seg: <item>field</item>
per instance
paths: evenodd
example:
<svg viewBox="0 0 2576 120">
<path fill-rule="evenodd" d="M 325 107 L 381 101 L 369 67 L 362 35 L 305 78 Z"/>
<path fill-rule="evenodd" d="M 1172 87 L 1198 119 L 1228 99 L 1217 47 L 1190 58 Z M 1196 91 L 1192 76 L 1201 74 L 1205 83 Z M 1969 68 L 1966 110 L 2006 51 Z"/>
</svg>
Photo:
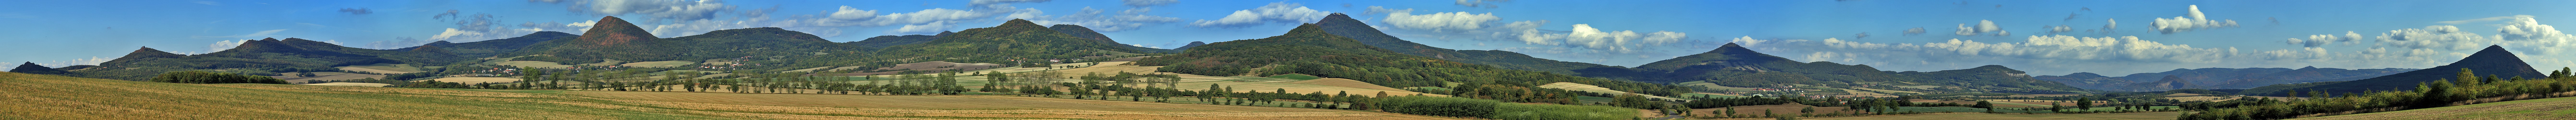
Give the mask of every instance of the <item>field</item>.
<svg viewBox="0 0 2576 120">
<path fill-rule="evenodd" d="M 1808 118 L 1806 119 L 1825 120 L 2167 120 L 2174 119 L 2181 112 L 2143 112 L 2141 113 L 2115 113 L 2093 114 L 1980 114 L 1970 113 L 1948 114 L 1923 114 L 1847 117 L 1821 118 Z"/>
<path fill-rule="evenodd" d="M 1695 97 L 1721 98 L 1738 98 L 1747 97 L 1745 96 L 1729 95 L 1713 93 L 1686 93 L 1678 97 L 1690 98 Z"/>
<path fill-rule="evenodd" d="M 2167 99 L 2171 99 L 2183 101 L 2221 101 L 2232 100 L 2238 97 L 2227 97 L 2205 96 L 2196 96 L 2194 97 L 2180 97 L 2164 98 Z"/>
<path fill-rule="evenodd" d="M 1305 80 L 1322 79 L 1319 77 L 1310 75 L 1300 74 L 1281 74 L 1283 75 L 1278 75 L 1268 76 L 1271 78 L 1283 78 L 1290 79 Z"/>
<path fill-rule="evenodd" d="M 1631 93 L 1620 91 L 1613 90 L 1592 85 L 1581 84 L 1577 83 L 1563 82 L 1552 83 L 1538 86 L 1536 87 L 1545 88 L 1552 88 L 1569 90 L 1574 91 L 1581 91 L 1599 93 L 1618 93 L 1633 94 L 1643 96 L 1650 98 L 1665 99 L 1675 99 L 1673 98 L 1667 98 L 1659 96 L 1641 94 Z"/>
<path fill-rule="evenodd" d="M 354 74 L 356 73 L 328 72 L 309 72 L 317 75 L 314 77 L 286 77 L 300 73 L 284 73 L 280 75 L 287 75 L 285 76 L 272 76 L 283 80 L 290 83 L 302 83 L 317 80 L 347 80 L 367 78 L 377 78 L 381 79 L 387 75 Z"/>
<path fill-rule="evenodd" d="M 1286 83 L 1305 84 L 1320 85 L 1344 87 L 1376 90 L 1395 91 L 1407 91 L 1405 90 L 1376 85 L 1369 83 L 1354 80 L 1338 78 L 1325 78 L 1321 79 L 1315 79 L 1291 82 L 1284 82 Z"/>
<path fill-rule="evenodd" d="M 938 72 L 951 70 L 962 71 L 974 71 L 990 69 L 995 69 L 1004 66 L 1000 64 L 982 63 L 957 63 L 941 61 L 932 61 L 928 62 L 923 62 L 899 64 L 892 67 L 883 67 L 870 69 L 868 70 L 901 70 L 931 72 Z M 882 75 L 896 75 L 905 71 L 882 71 L 880 72 L 850 73 L 833 73 L 809 74 L 806 76 L 859 76 Z M 796 71 L 812 71 L 836 69 L 842 68 L 826 67 L 802 69 Z M 856 68 L 859 69 L 867 69 L 869 68 Z"/>
<path fill-rule="evenodd" d="M 0 92 L 0 102 L 22 104 L 0 107 L 0 119 L 1205 119 L 1216 120 L 1239 119 L 1339 119 L 1362 120 L 1407 119 L 1451 119 L 1447 118 L 1358 111 L 1267 107 L 1155 103 L 998 96 L 887 96 L 865 95 L 696 93 L 680 92 L 623 92 L 589 91 L 384 88 L 261 84 L 184 84 L 140 82 L 12 73 L 0 73 Z M 958 101 L 995 102 L 1007 104 L 971 104 Z"/>
<path fill-rule="evenodd" d="M 2576 97 L 2562 97 L 2556 98 L 2521 100 L 2443 107 L 2384 112 L 2314 117 L 2301 119 L 2336 120 L 2349 119 L 2409 120 L 2458 119 L 2528 119 L 2532 120 L 2547 119 L 2564 119 L 2576 117 Z"/>
<path fill-rule="evenodd" d="M 2010 95 L 2005 97 L 2044 97 L 2063 96 L 2068 96 L 2083 95 L 2081 94 L 2032 94 L 2028 95 Z"/>
<path fill-rule="evenodd" d="M 499 83 L 516 82 L 522 79 L 518 78 L 498 77 L 449 77 L 445 78 L 430 79 L 435 80 L 442 82 L 453 82 L 467 84 L 490 83 Z M 426 81 L 425 79 L 420 81 Z"/>
<path fill-rule="evenodd" d="M 408 73 L 423 72 L 424 67 L 409 65 L 411 64 L 372 64 L 370 65 L 357 65 L 353 66 L 335 67 L 340 70 L 359 71 L 386 74 L 397 74 Z"/>
<path fill-rule="evenodd" d="M 639 62 L 620 64 L 621 66 L 644 67 L 676 67 L 690 64 L 694 64 L 697 62 L 689 61 L 680 61 L 676 60 L 674 61 L 657 61 L 643 62 Z"/>
<path fill-rule="evenodd" d="M 497 61 L 489 64 L 496 65 L 503 65 L 524 67 L 547 68 L 561 68 L 570 67 L 573 65 L 562 65 L 558 63 L 552 62 L 530 61 Z"/>
<path fill-rule="evenodd" d="M 1761 116 L 1767 110 L 1773 114 L 1777 114 L 1783 116 L 1793 116 L 1803 114 L 1799 111 L 1808 107 L 1814 107 L 1808 105 L 1800 105 L 1792 103 L 1793 104 L 1773 105 L 1734 106 L 1734 108 L 1737 112 L 1738 116 Z M 1815 107 L 1816 114 L 1831 113 L 1843 113 L 1845 114 L 1868 113 L 1863 111 L 1845 111 L 1850 107 Z M 1707 115 L 1722 116 L 1723 112 L 1729 108 L 1719 107 L 1721 108 L 1694 109 L 1690 111 L 1695 114 L 1700 115 Z"/>
<path fill-rule="evenodd" d="M 1920 92 L 1905 91 L 1891 90 L 1878 89 L 1866 88 L 1851 88 L 1853 89 L 1864 90 L 1873 92 L 1884 93 L 1888 93 L 1893 94 L 1897 93 L 1914 94 L 1923 94 Z"/>
<path fill-rule="evenodd" d="M 376 83 L 362 83 L 340 82 L 332 82 L 328 83 L 304 84 L 300 85 L 306 85 L 329 86 L 340 86 L 361 87 L 382 87 L 391 85 L 392 84 Z"/>
</svg>

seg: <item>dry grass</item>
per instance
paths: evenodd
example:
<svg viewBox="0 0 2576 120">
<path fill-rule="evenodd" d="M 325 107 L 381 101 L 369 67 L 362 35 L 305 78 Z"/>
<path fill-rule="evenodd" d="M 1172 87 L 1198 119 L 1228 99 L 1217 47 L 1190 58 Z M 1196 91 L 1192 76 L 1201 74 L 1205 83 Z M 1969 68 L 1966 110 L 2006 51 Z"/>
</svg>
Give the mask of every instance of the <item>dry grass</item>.
<svg viewBox="0 0 2576 120">
<path fill-rule="evenodd" d="M 1565 82 L 1558 82 L 1538 86 L 1536 87 L 1545 88 L 1550 88 L 1570 90 L 1577 91 L 1582 91 L 1598 93 L 1621 93 L 1632 94 L 1636 95 L 1645 96 L 1649 98 L 1666 99 L 1675 99 L 1673 98 L 1667 98 L 1660 96 L 1649 95 L 1633 93 L 1630 93 L 1622 91 L 1618 91 L 1593 85 Z"/>
<path fill-rule="evenodd" d="M 329 86 L 339 86 L 360 87 L 380 87 L 389 86 L 392 84 L 378 83 L 362 83 L 340 82 L 332 82 L 330 83 L 304 84 L 300 85 L 306 85 Z"/>
<path fill-rule="evenodd" d="M 301 73 L 281 73 L 285 76 L 272 76 L 283 80 L 290 83 L 301 83 L 318 80 L 348 80 L 368 78 L 376 78 L 381 79 L 387 75 L 354 74 L 356 73 L 329 72 L 309 72 L 318 76 L 312 77 L 286 77 L 291 76 Z"/>
<path fill-rule="evenodd" d="M 672 61 L 659 61 L 641 62 L 627 63 L 623 64 L 619 64 L 620 66 L 643 67 L 676 67 L 690 64 L 694 64 L 697 62 L 678 60 Z"/>
<path fill-rule="evenodd" d="M 499 77 L 445 77 L 447 78 L 430 79 L 442 82 L 453 82 L 467 84 L 490 83 L 502 83 L 515 82 L 523 80 L 519 78 Z M 422 81 L 427 81 L 425 80 L 419 80 Z"/>
<path fill-rule="evenodd" d="M 0 91 L 0 102 L 22 104 L 0 107 L 0 119 L 861 119 L 882 120 L 905 119 L 1205 119 L 1209 120 L 1258 119 L 1337 119 L 1360 120 L 1410 119 L 1443 119 L 1447 118 L 1358 111 L 1292 108 L 1156 103 L 993 96 L 903 96 L 654 92 L 438 89 L 314 86 L 261 84 L 184 84 L 139 82 L 11 73 L 0 73 Z M 986 104 L 980 102 L 994 102 L 1007 104 Z"/>
<path fill-rule="evenodd" d="M 2166 120 L 2173 119 L 2181 113 L 2179 112 L 2143 112 L 2139 113 L 2113 113 L 2091 114 L 1993 114 L 1971 113 L 1927 114 L 1893 115 L 1849 117 L 1817 118 L 1808 118 L 1806 119 L 1825 120 Z"/>
</svg>

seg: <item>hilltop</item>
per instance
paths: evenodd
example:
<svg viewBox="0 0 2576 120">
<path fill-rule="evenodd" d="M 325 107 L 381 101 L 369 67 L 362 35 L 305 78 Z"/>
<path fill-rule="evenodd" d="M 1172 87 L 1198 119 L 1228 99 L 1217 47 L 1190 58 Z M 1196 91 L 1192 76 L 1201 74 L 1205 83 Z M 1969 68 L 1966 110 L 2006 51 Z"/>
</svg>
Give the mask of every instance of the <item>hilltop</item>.
<svg viewBox="0 0 2576 120">
<path fill-rule="evenodd" d="M 1078 25 L 1058 24 L 1047 27 L 1049 28 L 1074 37 L 1088 39 L 1091 41 L 1103 44 L 1117 45 L 1121 48 L 1147 53 L 1177 53 L 1182 51 L 1177 50 L 1167 49 L 1152 48 L 1136 46 L 1120 43 L 1103 34 L 1097 32 L 1091 29 Z"/>
<path fill-rule="evenodd" d="M 1562 82 L 1595 85 L 1612 90 L 1659 96 L 1672 96 L 1689 91 L 1670 86 L 1639 82 L 1598 79 L 1531 71 L 1502 69 L 1491 66 L 1448 61 L 1434 58 L 1402 54 L 1372 46 L 1350 38 L 1328 33 L 1318 24 L 1304 24 L 1281 35 L 1263 38 L 1210 43 L 1188 49 L 1184 53 L 1138 60 L 1135 64 L 1145 66 L 1164 66 L 1157 71 L 1210 76 L 1266 76 L 1284 74 L 1303 74 L 1329 78 L 1346 78 L 1392 88 L 1435 87 L 1462 89 L 1458 92 L 1482 89 L 1503 89 L 1524 90 L 1534 88 L 1540 84 Z M 1505 102 L 1573 103 L 1571 96 L 1528 96 L 1534 94 L 1452 94 L 1435 91 L 1431 93 L 1464 96 L 1515 97 L 1537 97 L 1530 99 L 1512 99 Z M 1570 91 L 1532 91 L 1536 94 L 1576 94 Z"/>
<path fill-rule="evenodd" d="M 2454 80 L 2462 70 L 2469 70 L 2478 75 L 2494 76 L 2487 79 L 2530 78 L 2540 78 L 2549 77 L 2536 70 L 2509 51 L 2499 46 L 2490 46 L 2450 64 L 2423 69 L 2358 80 L 2335 82 L 2322 82 L 2298 84 L 2284 84 L 2259 87 L 2247 90 L 2240 94 L 2253 95 L 2273 95 L 2286 93 L 2290 90 L 2309 91 L 2324 91 L 2336 93 L 2355 93 L 2367 90 L 2413 90 L 2415 84 L 2442 80 L 2457 81 L 2463 80 Z"/>
<path fill-rule="evenodd" d="M 2416 70 L 2420 69 L 2391 68 L 2373 69 L 2351 69 L 2329 68 L 2304 67 L 2295 69 L 2287 68 L 2219 68 L 2175 69 L 2170 71 L 2151 73 L 2140 73 L 2132 74 L 2121 77 L 2111 77 L 2090 73 L 2073 73 L 2061 76 L 2042 75 L 2033 77 L 2037 79 L 2059 82 L 2078 88 L 2118 91 L 2162 91 L 2176 89 L 2246 89 L 2268 85 L 2315 82 L 2347 81 L 2363 79 Z M 2151 88 L 2129 87 L 2133 84 L 2147 84 L 2152 81 L 2163 80 L 2162 76 L 2174 76 L 2187 84 L 2194 84 L 2202 87 L 2164 88 Z"/>
<path fill-rule="evenodd" d="M 500 54 L 515 52 L 530 45 L 553 40 L 571 38 L 577 38 L 579 35 L 550 31 L 541 31 L 521 36 L 509 38 L 460 43 L 453 43 L 449 41 L 436 41 L 419 46 L 394 49 L 390 50 L 407 51 L 424 47 L 437 47 L 456 54 L 460 56 L 473 57 L 493 57 Z"/>
<path fill-rule="evenodd" d="M 1908 89 L 1952 93 L 2029 93 L 2052 94 L 2076 91 L 2081 89 L 2054 82 L 2034 79 L 2021 71 L 1998 65 L 1989 65 L 1965 69 L 1927 72 L 1907 71 L 1881 71 L 1866 65 L 1847 65 L 1829 62 L 1815 62 L 1803 63 L 1785 58 L 1760 53 L 1730 42 L 1711 51 L 1649 63 L 1634 68 L 1598 67 L 1574 70 L 1583 76 L 1633 80 L 1639 81 L 1677 83 L 1688 82 L 1703 82 L 1726 87 L 1818 86 L 1887 89 Z M 1702 86 L 1713 88 L 1717 86 Z"/>
<path fill-rule="evenodd" d="M 1397 53 L 1420 56 L 1465 63 L 1487 65 L 1508 69 L 1549 72 L 1560 74 L 1575 74 L 1570 70 L 1594 67 L 1601 67 L 1606 65 L 1588 63 L 1559 61 L 1533 57 L 1516 52 L 1493 50 L 1457 50 L 1435 47 L 1404 40 L 1384 33 L 1365 23 L 1340 13 L 1332 13 L 1316 23 L 1326 33 L 1349 38 L 1367 45 Z M 1193 47 L 1184 45 L 1183 49 Z"/>
</svg>

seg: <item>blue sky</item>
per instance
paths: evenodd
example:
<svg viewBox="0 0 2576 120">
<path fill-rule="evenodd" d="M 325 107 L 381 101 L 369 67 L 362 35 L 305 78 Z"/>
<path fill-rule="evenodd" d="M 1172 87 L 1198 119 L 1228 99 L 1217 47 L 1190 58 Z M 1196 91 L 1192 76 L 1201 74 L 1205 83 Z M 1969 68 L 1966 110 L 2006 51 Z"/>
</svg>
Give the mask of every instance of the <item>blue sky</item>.
<svg viewBox="0 0 2576 120">
<path fill-rule="evenodd" d="M 1999 64 L 2041 75 L 2091 72 L 2114 75 L 2188 68 L 2229 67 L 2425 68 L 2448 63 L 2486 45 L 2505 45 L 2539 68 L 2575 66 L 2569 57 L 2576 38 L 2546 25 L 2570 22 L 2572 1 L 1983 1 L 1847 0 L 1744 1 L 1740 0 L 1542 1 L 1363 0 L 1359 1 L 1056 0 L 888 1 L 707 0 L 703 1 L 646 0 L 636 1 L 551 0 L 379 1 L 310 1 L 137 0 L 131 1 L 24 1 L 0 6 L 0 32 L 8 52 L 0 52 L 0 61 L 30 61 L 50 66 L 97 63 L 145 46 L 176 53 L 207 53 L 244 39 L 291 37 L 334 42 L 351 47 L 385 49 L 407 47 L 438 40 L 462 42 L 514 37 L 536 31 L 578 32 L 600 16 L 617 16 L 628 19 L 661 37 L 678 37 L 707 31 L 759 27 L 779 27 L 815 34 L 834 41 L 855 41 L 874 36 L 919 34 L 991 26 L 1008 19 L 1030 19 L 1046 24 L 1078 24 L 1100 30 L 1123 43 L 1170 49 L 1192 41 L 1216 42 L 1273 36 L 1333 12 L 1346 13 L 1407 40 L 1451 49 L 1515 51 L 1555 60 L 1629 66 L 1703 52 L 1728 42 L 1741 43 L 1762 52 L 1797 60 L 1869 65 L 1889 71 L 1936 71 Z M 2201 18 L 2188 17 L 2196 6 Z"/>
</svg>

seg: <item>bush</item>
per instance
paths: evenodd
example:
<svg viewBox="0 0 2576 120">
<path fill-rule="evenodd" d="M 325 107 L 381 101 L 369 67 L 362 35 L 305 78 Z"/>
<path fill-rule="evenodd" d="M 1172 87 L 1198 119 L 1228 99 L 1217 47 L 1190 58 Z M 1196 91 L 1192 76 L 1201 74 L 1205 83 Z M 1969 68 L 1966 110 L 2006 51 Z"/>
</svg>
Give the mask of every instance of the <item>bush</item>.
<svg viewBox="0 0 2576 120">
<path fill-rule="evenodd" d="M 1412 96 L 1403 96 L 1386 98 L 1378 105 L 1387 112 L 1422 115 L 1461 117 L 1487 117 L 1494 113 L 1497 104 L 1510 104 L 1492 100 L 1466 98 L 1446 97 Z"/>
</svg>

